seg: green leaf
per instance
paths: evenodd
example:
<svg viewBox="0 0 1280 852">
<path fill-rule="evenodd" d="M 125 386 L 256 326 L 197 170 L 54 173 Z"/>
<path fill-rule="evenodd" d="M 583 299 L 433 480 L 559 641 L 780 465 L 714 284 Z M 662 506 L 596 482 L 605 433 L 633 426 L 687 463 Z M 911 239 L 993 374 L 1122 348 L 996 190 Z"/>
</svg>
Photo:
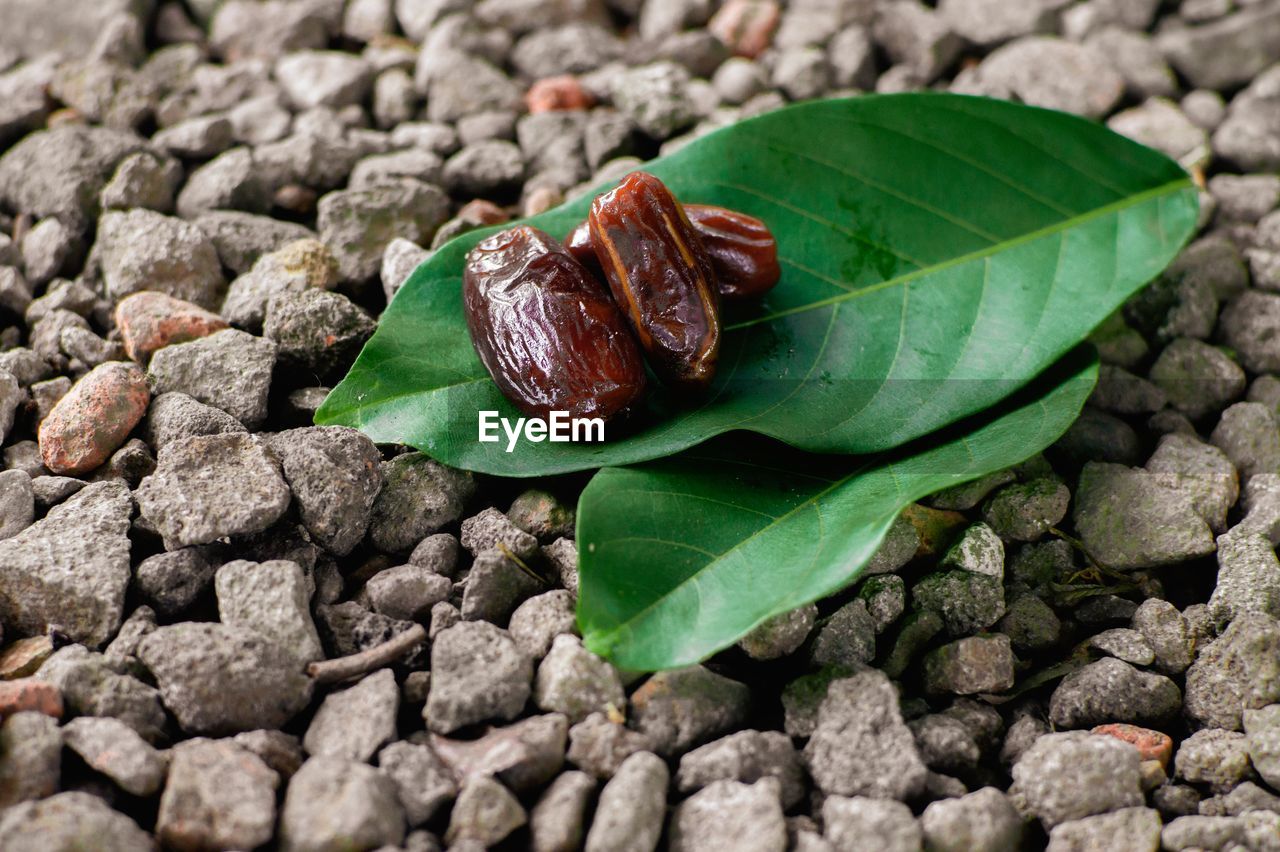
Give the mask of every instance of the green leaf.
<svg viewBox="0 0 1280 852">
<path fill-rule="evenodd" d="M 519 415 L 500 395 L 472 350 L 461 307 L 461 272 L 466 252 L 489 230 L 467 233 L 445 246 L 415 272 L 394 300 L 352 370 L 317 412 L 316 423 L 353 425 L 380 442 L 405 442 L 453 466 L 500 475 L 533 476 L 632 463 L 666 456 L 731 430 L 751 430 L 816 453 L 866 453 L 891 448 L 982 410 L 1024 385 L 1071 348 L 1136 290 L 1164 268 L 1194 229 L 1199 202 L 1187 175 L 1170 159 L 1075 116 L 992 100 L 919 92 L 797 104 L 720 130 L 644 167 L 664 179 L 681 200 L 725 205 L 760 217 L 776 233 L 784 276 L 763 301 L 727 315 L 719 376 L 706 400 L 689 408 L 656 391 L 636 423 L 611 428 L 606 444 L 534 443 L 478 443 L 477 410 L 496 410 L 513 419 Z M 560 237 L 587 214 L 591 194 L 528 221 Z"/>
<path fill-rule="evenodd" d="M 591 480 L 579 501 L 577 536 L 580 564 L 579 626 L 587 646 L 625 670 L 648 671 L 692 664 L 733 643 L 767 618 L 829 595 L 853 582 L 903 507 L 935 491 L 1008 467 L 1045 448 L 1070 426 L 1095 383 L 1096 362 L 1087 347 L 1074 351 L 1042 378 L 995 410 L 918 442 L 870 459 L 806 455 L 762 439 L 743 436 L 723 439 L 668 459 L 634 467 L 604 469 Z"/>
</svg>

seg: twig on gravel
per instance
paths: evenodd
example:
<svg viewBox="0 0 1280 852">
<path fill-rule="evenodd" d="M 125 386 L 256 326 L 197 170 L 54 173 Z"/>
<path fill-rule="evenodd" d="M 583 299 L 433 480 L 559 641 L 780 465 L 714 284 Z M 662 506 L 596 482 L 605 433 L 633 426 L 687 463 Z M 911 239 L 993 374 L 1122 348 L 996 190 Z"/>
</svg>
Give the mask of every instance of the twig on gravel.
<svg viewBox="0 0 1280 852">
<path fill-rule="evenodd" d="M 363 675 L 392 663 L 426 640 L 427 632 L 422 625 L 416 623 L 413 627 L 372 648 L 342 658 L 310 663 L 306 673 L 318 683 L 332 683 Z"/>
</svg>

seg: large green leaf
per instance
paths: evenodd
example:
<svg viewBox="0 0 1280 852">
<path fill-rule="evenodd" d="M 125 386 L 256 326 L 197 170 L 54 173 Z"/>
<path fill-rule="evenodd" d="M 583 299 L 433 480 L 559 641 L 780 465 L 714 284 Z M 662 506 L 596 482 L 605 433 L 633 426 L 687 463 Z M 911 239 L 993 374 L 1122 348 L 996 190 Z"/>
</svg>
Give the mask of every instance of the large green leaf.
<svg viewBox="0 0 1280 852">
<path fill-rule="evenodd" d="M 1195 227 L 1198 197 L 1185 173 L 1169 159 L 1077 117 L 998 101 L 936 93 L 852 98 L 796 105 L 719 130 L 647 165 L 684 201 L 720 204 L 759 216 L 775 231 L 783 270 L 782 282 L 760 303 L 727 316 L 719 377 L 705 401 L 685 409 L 658 391 L 636 423 L 614 429 L 607 444 L 519 443 L 515 452 L 477 440 L 477 410 L 519 416 L 494 387 L 473 351 L 462 314 L 460 277 L 465 254 L 486 231 L 469 233 L 449 243 L 418 269 L 393 301 L 354 367 L 317 413 L 317 423 L 354 425 L 378 441 L 407 443 L 457 467 L 510 476 L 529 476 L 631 463 L 665 456 L 731 430 L 752 430 L 813 452 L 864 453 L 891 448 L 986 408 L 1025 384 L 1063 354 L 1168 263 Z M 584 216 L 592 198 L 585 196 L 529 221 L 560 237 Z"/>
<path fill-rule="evenodd" d="M 578 506 L 577 537 L 580 562 L 579 624 L 587 647 L 626 670 L 647 671 L 692 664 L 733 643 L 765 619 L 836 592 L 853 581 L 903 507 L 935 491 L 1011 466 L 1051 444 L 1073 422 L 1096 380 L 1096 363 L 1089 348 L 1083 346 L 995 410 L 873 459 L 806 455 L 761 438 L 728 437 L 664 460 L 627 468 L 609 468 L 598 473 L 584 490 Z"/>
</svg>

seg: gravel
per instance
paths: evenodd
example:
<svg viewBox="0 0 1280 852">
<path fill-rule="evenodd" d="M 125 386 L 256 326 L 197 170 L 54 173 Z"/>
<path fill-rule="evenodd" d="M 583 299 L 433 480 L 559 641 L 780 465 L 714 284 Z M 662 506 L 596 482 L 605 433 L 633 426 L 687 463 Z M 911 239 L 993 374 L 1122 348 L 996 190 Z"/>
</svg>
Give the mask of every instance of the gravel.
<svg viewBox="0 0 1280 852">
<path fill-rule="evenodd" d="M 1277 831 L 1280 598 L 1280 356 L 1273 331 L 1280 316 L 1280 12 L 1273 1 L 1033 0 L 562 0 L 346 0 L 193 0 L 187 4 L 10 0 L 0 23 L 0 657 L 0 846 L 17 849 L 371 848 L 722 849 L 1273 848 Z M 1200 232 L 1160 277 L 1099 328 L 1100 384 L 1069 434 L 1041 457 L 936 495 L 904 514 L 851 588 L 775 617 L 702 665 L 648 677 L 616 670 L 577 637 L 576 477 L 508 482 L 449 469 L 418 452 L 310 421 L 409 274 L 458 233 L 545 210 L 708 131 L 798 99 L 925 88 L 992 95 L 1074 111 L 1168 154 L 1193 171 L 1202 197 Z M 420 625 L 429 637 L 397 659 L 333 684 L 306 675 L 307 663 L 374 649 Z"/>
</svg>

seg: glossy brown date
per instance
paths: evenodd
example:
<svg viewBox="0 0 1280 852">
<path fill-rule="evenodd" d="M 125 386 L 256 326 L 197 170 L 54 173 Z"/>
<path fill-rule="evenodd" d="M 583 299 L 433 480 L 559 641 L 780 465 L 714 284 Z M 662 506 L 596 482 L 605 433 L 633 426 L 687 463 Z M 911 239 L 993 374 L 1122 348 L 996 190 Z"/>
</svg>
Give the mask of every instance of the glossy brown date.
<svg viewBox="0 0 1280 852">
<path fill-rule="evenodd" d="M 646 381 L 642 356 L 623 316 L 603 288 L 561 244 L 536 227 L 520 226 L 483 239 L 468 255 L 463 278 L 464 309 L 475 350 L 502 393 L 526 414 L 545 417 L 552 411 L 565 411 L 574 417 L 612 418 L 627 411 L 643 397 Z"/>
<path fill-rule="evenodd" d="M 761 219 L 714 205 L 683 204 L 683 210 L 700 237 L 711 260 L 719 293 L 722 298 L 735 301 L 759 296 L 777 284 L 780 277 L 776 241 Z M 589 222 L 585 220 L 570 232 L 564 243 L 571 253 L 590 270 L 600 275 L 600 269 L 591 240 Z"/>
<path fill-rule="evenodd" d="M 718 296 L 709 257 L 680 205 L 659 179 L 642 171 L 627 175 L 616 188 L 595 198 L 589 214 L 591 241 L 616 302 L 623 312 L 656 374 L 666 383 L 684 392 L 705 390 L 714 376 L 720 345 Z"/>
</svg>

